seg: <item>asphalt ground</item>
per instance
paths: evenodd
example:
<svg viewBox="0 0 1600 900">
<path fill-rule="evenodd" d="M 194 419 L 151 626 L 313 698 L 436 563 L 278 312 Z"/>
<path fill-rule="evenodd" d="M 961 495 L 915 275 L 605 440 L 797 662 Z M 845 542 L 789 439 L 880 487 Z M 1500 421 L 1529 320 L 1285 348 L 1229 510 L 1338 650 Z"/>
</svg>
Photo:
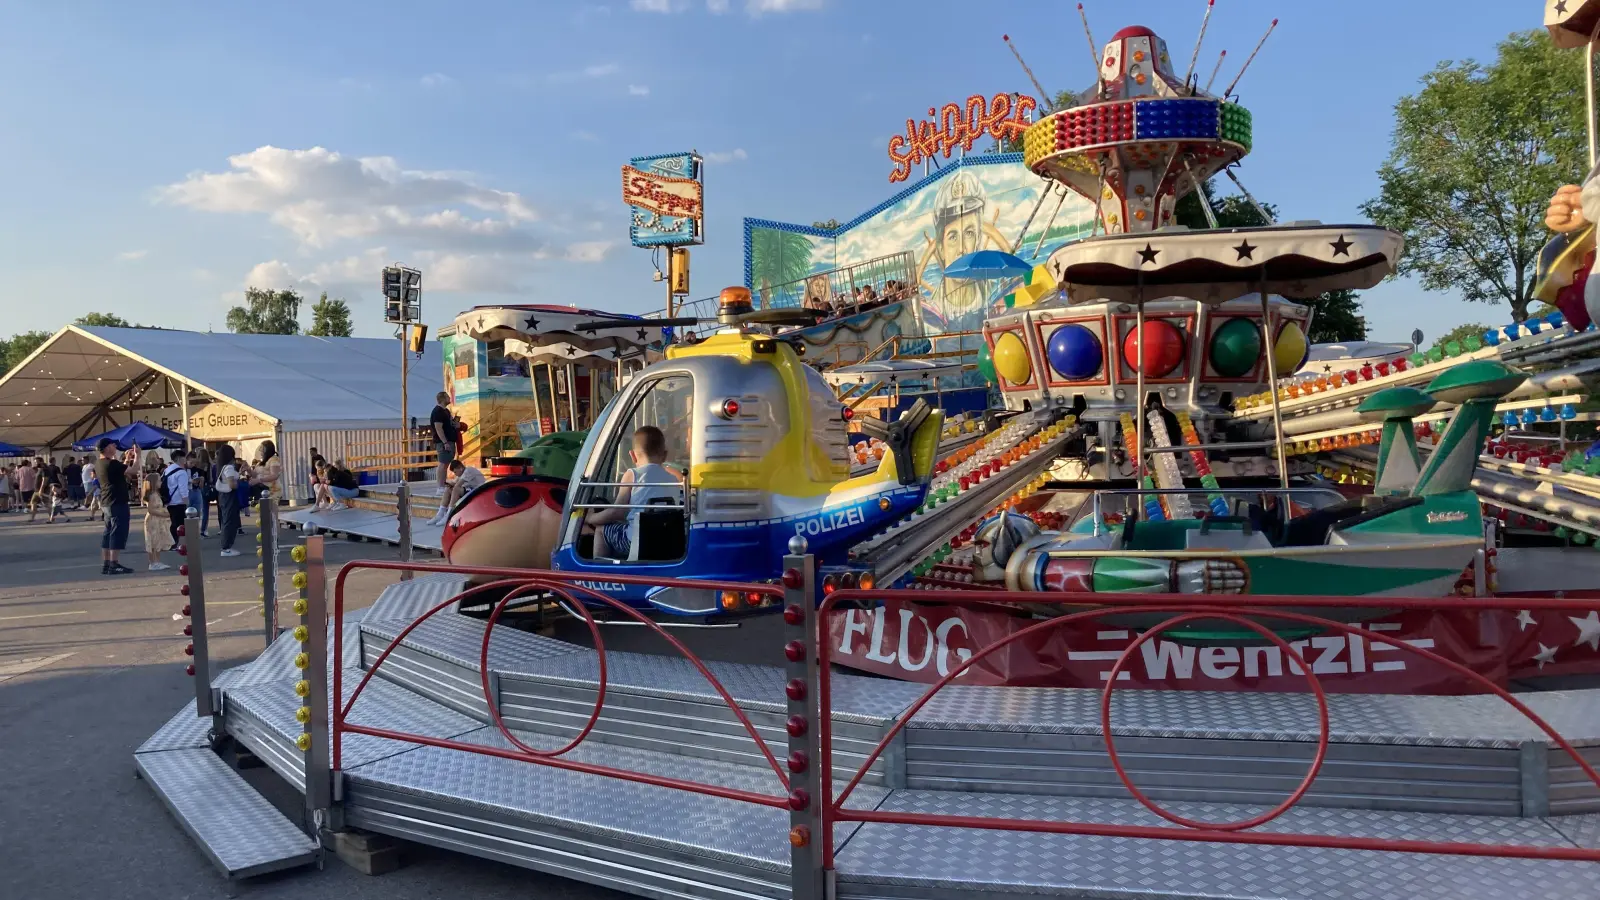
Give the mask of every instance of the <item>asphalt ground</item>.
<svg viewBox="0 0 1600 900">
<path fill-rule="evenodd" d="M 125 560 L 137 574 L 112 577 L 99 575 L 99 523 L 31 524 L 15 513 L 0 515 L 0 898 L 171 900 L 232 897 L 403 900 L 446 897 L 611 900 L 625 895 L 534 872 L 424 847 L 406 846 L 404 867 L 385 876 L 365 877 L 328 854 L 323 870 L 302 869 L 229 884 L 198 851 L 148 787 L 134 776 L 132 752 L 194 694 L 186 673 L 176 553 L 163 557 L 174 569 L 160 573 L 144 572 L 142 539 L 136 516 Z M 218 538 L 206 540 L 207 596 L 213 664 L 218 670 L 248 661 L 263 648 L 253 520 L 247 520 L 241 558 L 220 559 Z M 246 769 L 247 779 L 282 808 L 295 813 L 300 798 L 268 769 Z M 329 540 L 328 559 L 335 566 L 356 558 L 397 559 L 394 547 Z M 394 573 L 368 571 L 352 574 L 348 598 L 352 609 L 371 603 Z M 617 634 L 618 650 L 650 637 Z M 284 551 L 279 562 L 286 575 L 292 564 Z"/>
</svg>

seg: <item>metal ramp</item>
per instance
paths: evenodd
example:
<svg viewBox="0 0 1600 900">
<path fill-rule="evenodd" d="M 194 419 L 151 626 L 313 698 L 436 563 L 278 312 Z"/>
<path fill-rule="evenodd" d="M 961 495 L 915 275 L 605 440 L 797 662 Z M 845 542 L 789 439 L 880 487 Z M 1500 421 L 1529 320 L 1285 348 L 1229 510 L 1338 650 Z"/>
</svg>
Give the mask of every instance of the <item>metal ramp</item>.
<svg viewBox="0 0 1600 900">
<path fill-rule="evenodd" d="M 211 750 L 207 736 L 210 721 L 197 716 L 192 701 L 134 754 L 136 770 L 202 852 L 230 880 L 316 863 L 319 858 L 320 847 Z"/>
</svg>

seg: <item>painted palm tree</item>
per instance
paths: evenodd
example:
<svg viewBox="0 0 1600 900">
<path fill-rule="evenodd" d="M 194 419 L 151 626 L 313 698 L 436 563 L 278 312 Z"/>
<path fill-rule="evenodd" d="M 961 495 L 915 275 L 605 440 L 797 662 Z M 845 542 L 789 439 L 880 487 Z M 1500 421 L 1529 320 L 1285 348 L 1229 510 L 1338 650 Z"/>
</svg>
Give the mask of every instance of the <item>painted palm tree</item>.
<svg viewBox="0 0 1600 900">
<path fill-rule="evenodd" d="M 751 286 L 759 291 L 762 307 L 769 307 L 772 301 L 771 290 L 774 285 L 794 284 L 810 274 L 813 244 L 805 234 L 769 228 L 755 228 L 751 236 Z"/>
</svg>

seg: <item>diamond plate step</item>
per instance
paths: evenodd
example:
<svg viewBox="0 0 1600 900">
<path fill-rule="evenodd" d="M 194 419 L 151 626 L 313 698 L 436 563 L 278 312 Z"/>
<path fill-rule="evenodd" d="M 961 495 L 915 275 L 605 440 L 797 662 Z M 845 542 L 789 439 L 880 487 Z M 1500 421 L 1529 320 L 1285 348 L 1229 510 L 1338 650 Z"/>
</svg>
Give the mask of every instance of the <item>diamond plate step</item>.
<svg viewBox="0 0 1600 900">
<path fill-rule="evenodd" d="M 244 878 L 316 862 L 320 847 L 209 749 L 192 748 L 134 754 L 137 770 L 201 850 L 229 879 Z"/>
</svg>

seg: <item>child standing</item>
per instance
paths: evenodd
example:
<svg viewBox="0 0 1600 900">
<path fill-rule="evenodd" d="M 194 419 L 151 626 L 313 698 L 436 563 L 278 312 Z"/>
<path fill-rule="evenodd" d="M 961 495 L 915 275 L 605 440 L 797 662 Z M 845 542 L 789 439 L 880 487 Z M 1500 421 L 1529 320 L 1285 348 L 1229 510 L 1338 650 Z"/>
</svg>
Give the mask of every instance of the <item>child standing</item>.
<svg viewBox="0 0 1600 900">
<path fill-rule="evenodd" d="M 142 480 L 141 499 L 145 506 L 146 514 L 143 524 L 143 533 L 150 571 L 161 571 L 171 568 L 160 561 L 160 549 L 167 533 L 170 517 L 162 498 L 160 488 L 162 477 L 159 471 L 147 471 Z"/>
<path fill-rule="evenodd" d="M 58 516 L 65 522 L 71 522 L 70 518 L 66 513 L 64 506 L 68 496 L 66 488 L 59 483 L 50 483 L 45 489 L 48 502 L 48 513 L 46 523 L 50 524 L 55 522 Z"/>
</svg>

